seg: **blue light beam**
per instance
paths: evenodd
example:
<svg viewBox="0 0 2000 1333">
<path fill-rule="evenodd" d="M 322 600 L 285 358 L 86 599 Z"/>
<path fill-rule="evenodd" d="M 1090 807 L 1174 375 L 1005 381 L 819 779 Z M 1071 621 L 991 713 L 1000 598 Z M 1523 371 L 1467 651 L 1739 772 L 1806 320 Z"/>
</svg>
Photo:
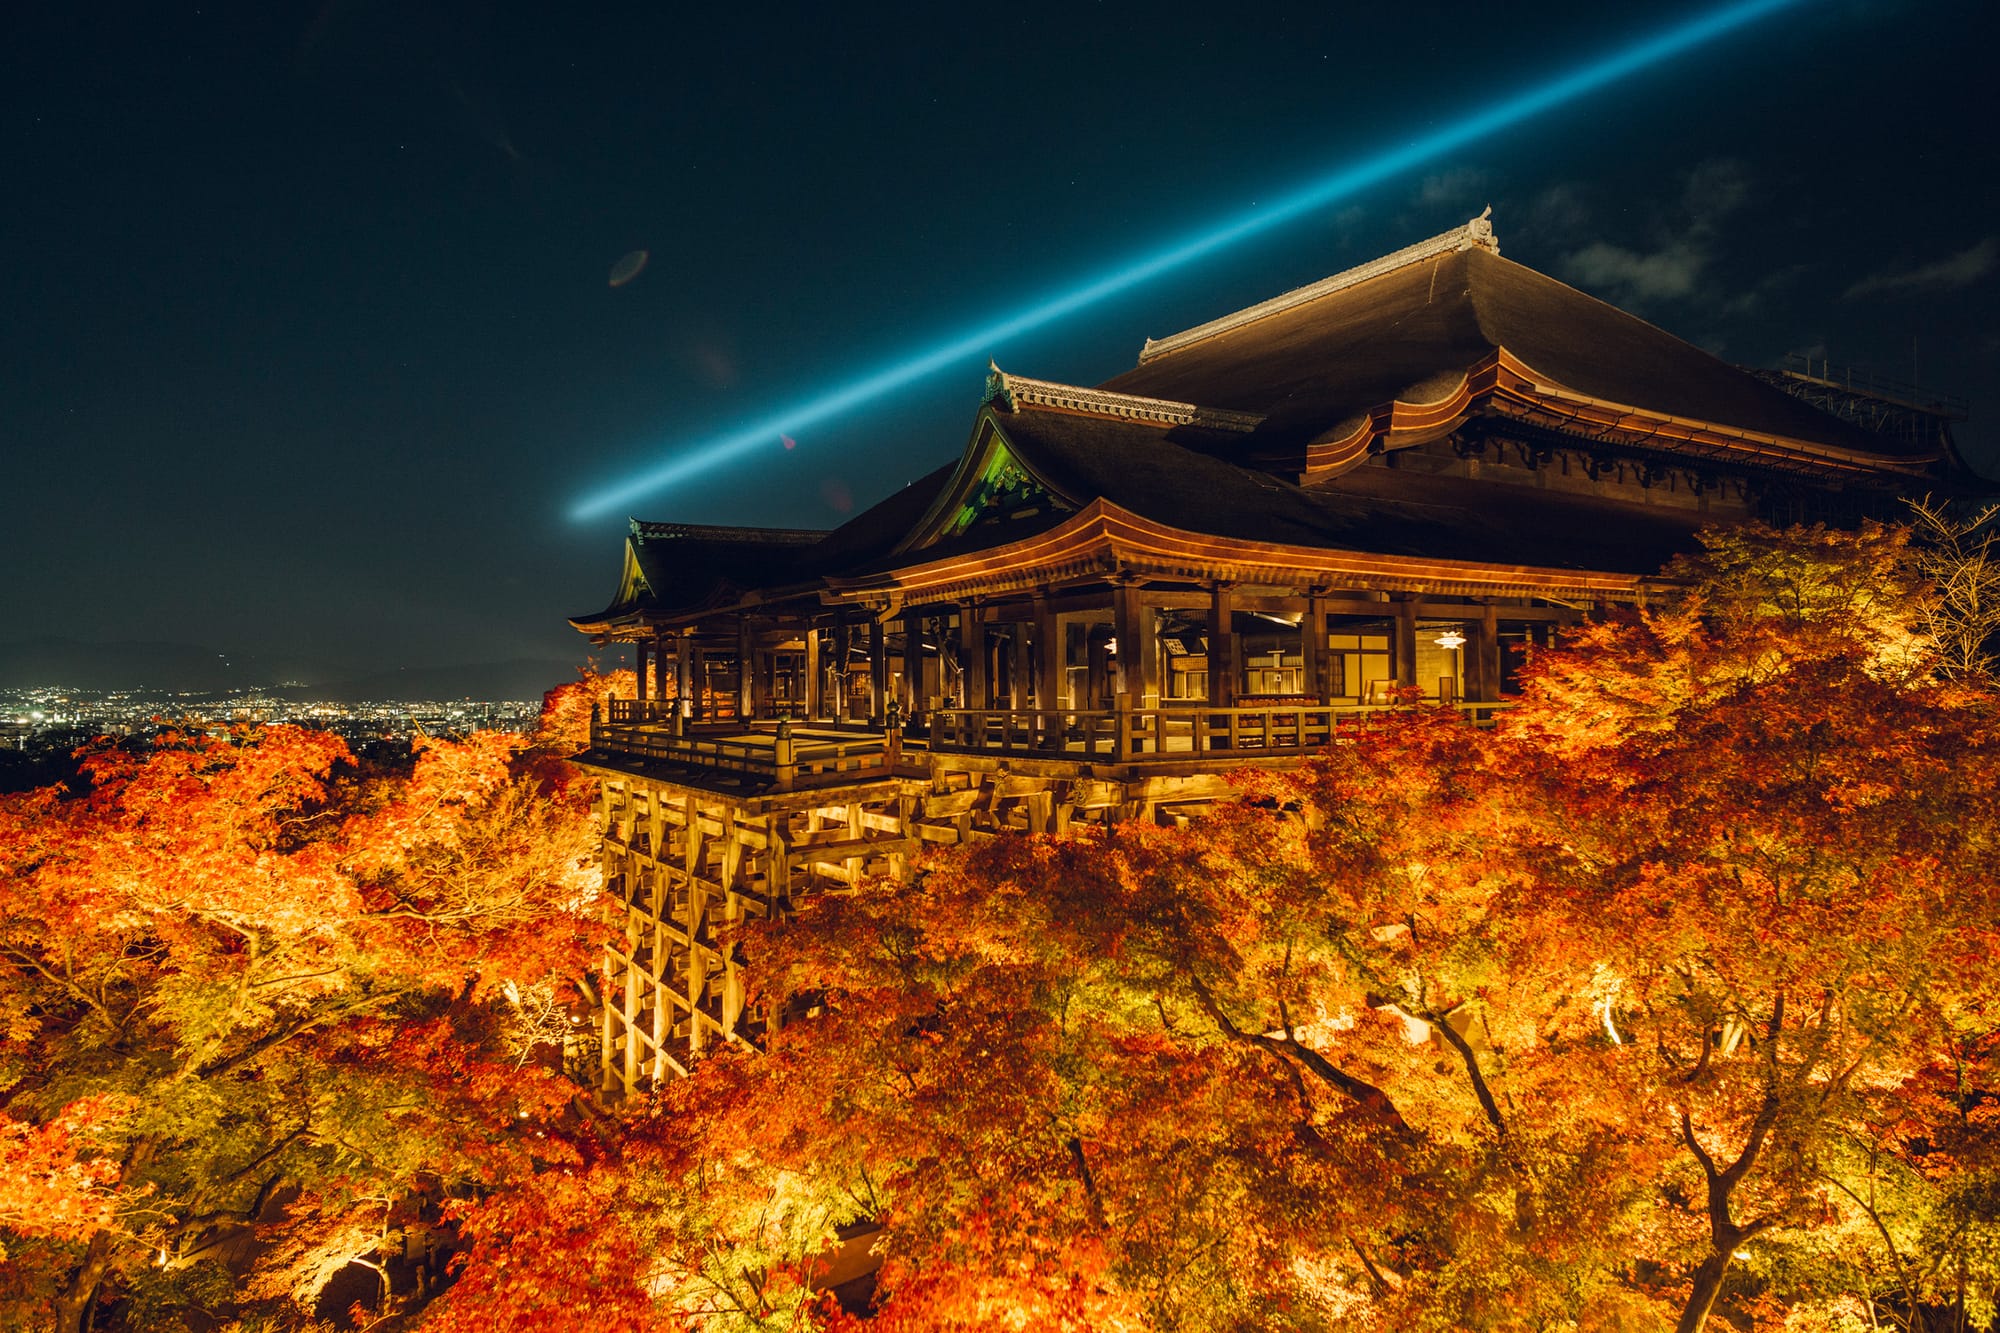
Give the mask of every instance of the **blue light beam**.
<svg viewBox="0 0 2000 1333">
<path fill-rule="evenodd" d="M 640 497 L 681 483 L 811 426 L 842 415 L 862 405 L 981 354 L 1015 336 L 1045 326 L 1156 277 L 1348 197 L 1417 166 L 1607 86 L 1649 66 L 1690 51 L 1803 0 L 1743 0 L 1708 13 L 1591 62 L 1555 80 L 1484 107 L 1450 125 L 1337 170 L 1256 211 L 1176 241 L 1148 256 L 1125 263 L 1096 280 L 981 324 L 907 360 L 885 366 L 836 389 L 797 402 L 703 444 L 659 466 L 581 500 L 572 511 L 573 521 L 592 519 Z"/>
</svg>

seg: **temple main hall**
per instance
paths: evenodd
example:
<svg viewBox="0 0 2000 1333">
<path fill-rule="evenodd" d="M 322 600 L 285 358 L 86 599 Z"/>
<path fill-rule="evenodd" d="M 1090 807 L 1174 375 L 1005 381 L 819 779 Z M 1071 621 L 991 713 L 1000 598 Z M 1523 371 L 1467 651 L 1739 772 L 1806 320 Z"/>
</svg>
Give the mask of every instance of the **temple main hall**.
<svg viewBox="0 0 2000 1333">
<path fill-rule="evenodd" d="M 1124 820 L 1183 821 L 1228 795 L 1232 768 L 1294 764 L 1396 708 L 1448 708 L 1480 726 L 1506 706 L 1521 667 L 1562 626 L 1606 608 L 1672 595 L 1659 571 L 1705 527 L 1757 518 L 1779 523 L 1897 518 L 1907 498 L 1951 495 L 1974 484 L 1950 437 L 1951 412 L 1813 364 L 1768 373 L 1737 368 L 1643 321 L 1504 257 L 1488 217 L 1141 347 L 1133 368 L 1093 388 L 991 369 L 961 447 L 941 445 L 935 469 L 831 532 L 633 520 L 611 604 L 571 622 L 598 644 L 631 646 L 637 697 L 604 699 L 581 764 L 601 780 L 606 880 L 625 929 L 602 977 L 604 1086 L 634 1090 L 681 1071 L 713 1042 L 758 1043 L 785 1013 L 751 1000 L 734 928 L 789 911 L 801 895 L 903 874 L 923 847 Z"/>
</svg>

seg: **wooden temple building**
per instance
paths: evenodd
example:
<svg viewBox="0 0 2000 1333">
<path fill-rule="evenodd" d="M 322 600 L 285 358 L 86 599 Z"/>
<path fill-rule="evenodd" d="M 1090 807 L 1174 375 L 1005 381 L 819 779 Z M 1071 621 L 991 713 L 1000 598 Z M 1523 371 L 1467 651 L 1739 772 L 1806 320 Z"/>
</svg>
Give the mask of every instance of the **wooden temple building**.
<svg viewBox="0 0 2000 1333">
<path fill-rule="evenodd" d="M 712 1042 L 757 1041 L 782 1014 L 749 1007 L 733 927 L 786 910 L 805 892 L 901 872 L 921 849 L 1011 830 L 1060 832 L 1078 822 L 1184 819 L 1225 794 L 1232 767 L 1294 763 L 1382 709 L 1418 697 L 1482 721 L 1505 703 L 1524 660 L 1563 623 L 1662 591 L 1656 572 L 1705 526 L 1757 517 L 1784 522 L 1897 515 L 1904 495 L 1951 491 L 1964 474 L 1943 417 L 1916 406 L 1884 430 L 1880 401 L 1861 413 L 1740 370 L 1627 314 L 1506 259 L 1487 218 L 1143 347 L 1134 368 L 1095 388 L 992 372 L 960 453 L 830 533 L 634 521 L 612 604 L 572 623 L 599 643 L 632 645 L 640 697 L 607 700 L 580 763 L 601 780 L 605 875 L 626 929 L 606 962 L 601 1059 L 606 1089 L 637 1088 L 682 1070 Z"/>
</svg>

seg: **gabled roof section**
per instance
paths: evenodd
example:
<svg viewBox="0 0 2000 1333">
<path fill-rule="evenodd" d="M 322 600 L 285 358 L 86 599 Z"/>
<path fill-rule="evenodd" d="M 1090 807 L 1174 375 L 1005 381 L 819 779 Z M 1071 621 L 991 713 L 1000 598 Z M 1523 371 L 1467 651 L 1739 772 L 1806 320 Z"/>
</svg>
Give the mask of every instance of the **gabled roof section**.
<svg viewBox="0 0 2000 1333">
<path fill-rule="evenodd" d="M 1358 266 L 1160 340 L 1147 339 L 1139 354 L 1140 365 L 1218 335 L 1234 330 L 1423 261 L 1474 248 L 1482 248 L 1497 256 L 1500 247 L 1491 222 L 1491 207 L 1460 227 Z"/>
<path fill-rule="evenodd" d="M 882 596 L 905 585 L 899 572 L 921 566 L 983 571 L 978 577 L 1031 553 L 1102 505 L 1175 531 L 1233 543 L 1364 554 L 1400 560 L 1444 560 L 1528 568 L 1614 571 L 1627 581 L 1653 571 L 1689 543 L 1704 518 L 1698 511 L 1626 505 L 1532 489 L 1366 469 L 1381 485 L 1312 489 L 1218 455 L 1211 433 L 1142 420 L 1097 416 L 1024 404 L 1011 414 L 989 403 L 968 459 L 984 459 L 995 440 L 1026 470 L 1075 503 L 1073 510 L 1050 509 L 1018 520 L 974 524 L 947 535 L 936 521 L 960 486 L 948 489 L 913 536 L 932 534 L 922 545 L 909 542 L 873 561 L 823 571 L 837 597 Z"/>
<path fill-rule="evenodd" d="M 1051 483 L 1013 448 L 998 420 L 998 402 L 990 401 L 978 412 L 969 444 L 945 485 L 937 491 L 929 506 L 892 551 L 898 555 L 948 543 L 976 527 L 1013 524 L 1045 515 L 1070 513 L 1079 507 L 1078 499 Z"/>
<path fill-rule="evenodd" d="M 1193 402 L 1267 417 L 1257 433 L 1263 444 L 1344 441 L 1373 417 L 1386 428 L 1396 409 L 1439 403 L 1460 382 L 1504 360 L 1518 387 L 1547 402 L 1549 420 L 1576 423 L 1579 433 L 1685 453 L 1675 435 L 1752 436 L 1766 448 L 1762 463 L 1784 454 L 1806 469 L 1835 456 L 1887 473 L 1921 471 L 1941 465 L 1940 454 L 1899 443 L 1828 415 L 1654 326 L 1499 255 L 1484 217 L 1466 227 L 1148 346 L 1137 367 L 1103 384 L 1104 391 Z M 1397 441 L 1370 439 L 1369 448 L 1396 447 Z"/>
<path fill-rule="evenodd" d="M 571 618 L 571 623 L 584 632 L 606 632 L 619 626 L 643 623 L 650 614 L 668 614 L 709 604 L 730 591 L 752 588 L 784 580 L 805 552 L 828 536 L 823 530 L 736 527 L 678 523 L 656 523 L 633 519 L 626 542 L 617 595 L 603 611 Z"/>
</svg>

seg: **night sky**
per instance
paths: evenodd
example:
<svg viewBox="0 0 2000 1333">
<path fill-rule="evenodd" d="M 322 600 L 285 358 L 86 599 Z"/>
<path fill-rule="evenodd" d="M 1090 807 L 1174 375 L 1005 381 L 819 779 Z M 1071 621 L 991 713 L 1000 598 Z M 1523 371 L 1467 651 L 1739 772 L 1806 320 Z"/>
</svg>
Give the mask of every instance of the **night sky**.
<svg viewBox="0 0 2000 1333">
<path fill-rule="evenodd" d="M 562 618 L 603 606 L 615 584 L 624 516 L 571 520 L 583 496 L 732 427 L 1014 308 L 1701 9 L 1697 4 L 855 6 L 462 4 L 401 0 L 123 6 L 13 2 L 0 35 L 0 638 L 173 639 L 284 662 L 308 681 L 389 668 L 576 654 L 584 645 Z M 1142 343 L 1432 235 L 1492 205 L 1503 252 L 1744 364 L 1805 350 L 1973 400 L 1960 440 L 1990 469 L 2000 465 L 2000 163 L 1985 4 L 1809 3 L 1065 321 L 986 350 L 1016 372 L 1088 385 L 1130 367 Z M 870 409 L 633 507 L 649 518 L 828 527 L 959 451 L 984 382 L 983 355 Z M 613 265 L 640 248 L 647 267 L 614 288 Z"/>
</svg>

